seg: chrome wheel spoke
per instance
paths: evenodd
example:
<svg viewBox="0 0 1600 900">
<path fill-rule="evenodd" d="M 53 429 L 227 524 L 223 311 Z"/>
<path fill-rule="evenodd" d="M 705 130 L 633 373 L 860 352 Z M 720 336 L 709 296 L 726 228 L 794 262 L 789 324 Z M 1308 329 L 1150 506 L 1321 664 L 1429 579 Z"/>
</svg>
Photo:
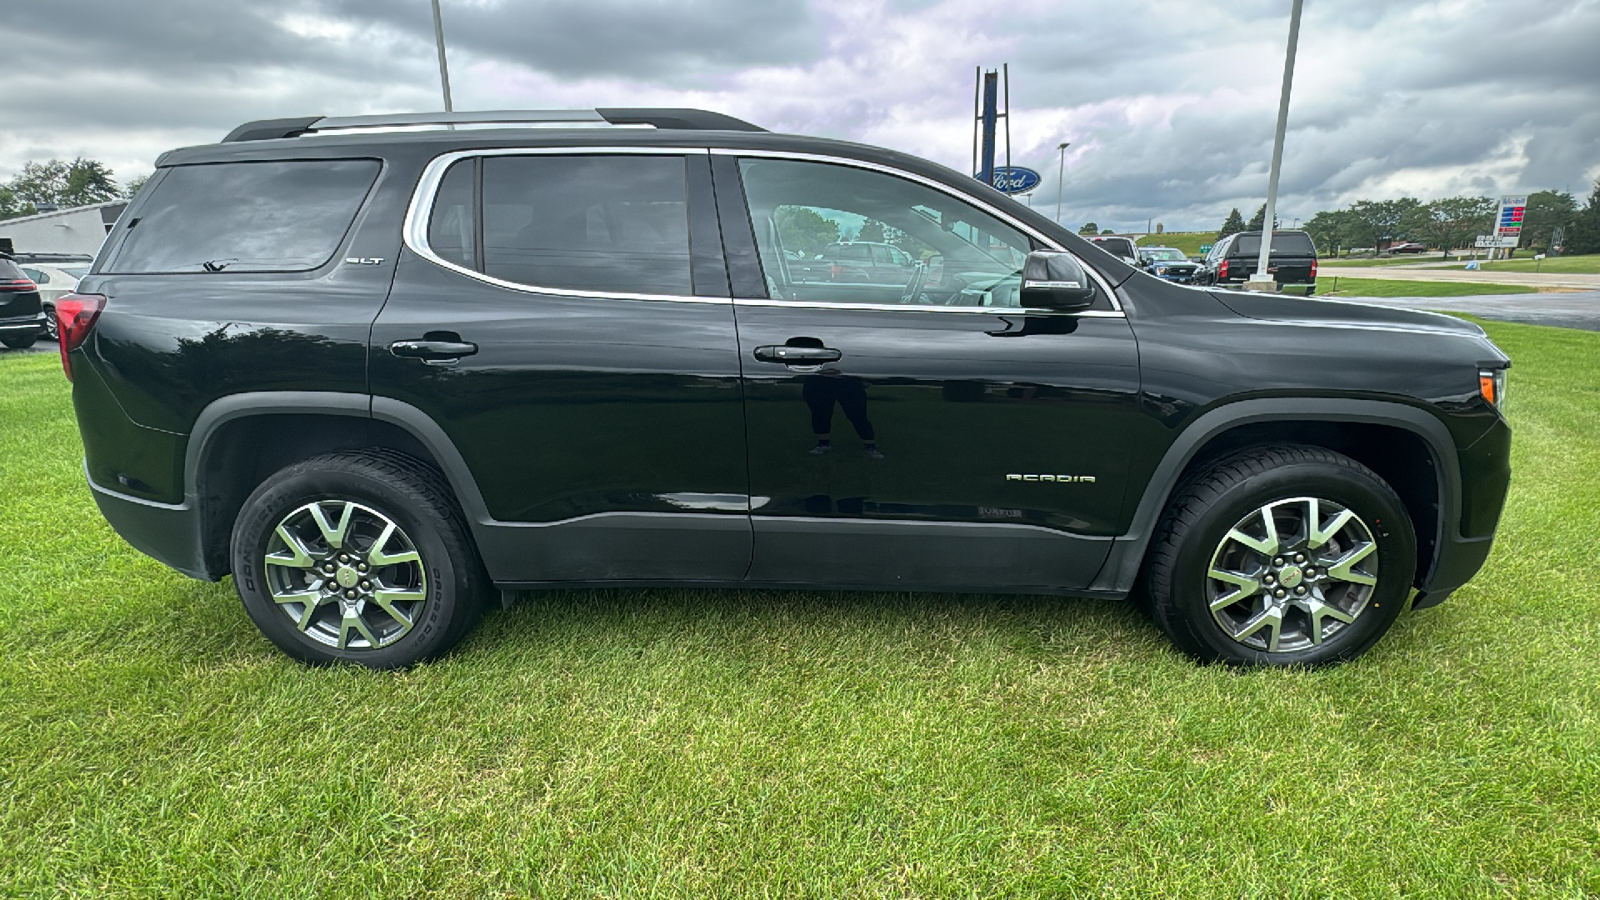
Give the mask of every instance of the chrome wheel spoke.
<svg viewBox="0 0 1600 900">
<path fill-rule="evenodd" d="M 1269 604 L 1259 613 L 1244 623 L 1232 636 L 1237 640 L 1243 640 L 1253 636 L 1264 629 L 1269 630 L 1269 636 L 1266 641 L 1268 652 L 1275 652 L 1279 649 L 1284 617 L 1283 607 Z"/>
<path fill-rule="evenodd" d="M 1313 644 L 1320 644 L 1323 640 L 1323 630 L 1324 620 L 1330 618 L 1344 624 L 1354 623 L 1354 617 L 1324 600 L 1319 594 L 1308 598 L 1303 605 L 1310 621 L 1310 638 Z"/>
<path fill-rule="evenodd" d="M 1211 610 L 1215 611 L 1231 605 L 1239 600 L 1256 595 L 1261 589 L 1261 584 L 1257 578 L 1237 572 L 1225 570 L 1213 566 L 1208 572 L 1208 577 L 1234 586 L 1235 590 L 1213 600 L 1210 604 Z"/>
<path fill-rule="evenodd" d="M 355 509 L 355 503 L 344 501 L 337 523 L 330 523 L 320 502 L 310 505 L 311 516 L 329 546 L 335 549 L 343 549 L 344 545 Z"/>
<path fill-rule="evenodd" d="M 280 553 L 269 554 L 263 559 L 266 564 L 271 565 L 305 569 L 313 566 L 315 562 L 310 552 L 301 539 L 287 528 L 283 523 L 276 528 L 275 533 L 288 549 L 290 556 L 285 556 Z"/>
<path fill-rule="evenodd" d="M 1354 571 L 1353 567 L 1376 551 L 1375 543 L 1368 541 L 1354 547 L 1327 566 L 1328 576 L 1333 579 L 1369 586 L 1376 584 L 1376 577 L 1367 573 Z"/>
<path fill-rule="evenodd" d="M 357 632 L 366 639 L 370 647 L 375 648 L 380 646 L 380 642 L 370 629 L 358 610 L 354 607 L 346 607 L 343 611 L 340 625 L 337 645 L 339 649 L 348 649 L 351 631 Z"/>
<path fill-rule="evenodd" d="M 1340 510 L 1325 526 L 1320 524 L 1318 501 L 1312 498 L 1310 510 L 1309 528 L 1307 545 L 1309 549 L 1316 549 L 1321 547 L 1355 518 L 1354 513 L 1347 509 Z"/>
<path fill-rule="evenodd" d="M 384 550 L 397 530 L 395 523 L 389 521 L 378 539 L 374 542 L 367 555 L 367 562 L 374 567 L 381 567 L 409 562 L 415 562 L 421 559 L 415 550 L 403 551 L 393 555 L 385 553 Z"/>
<path fill-rule="evenodd" d="M 1271 556 L 1281 551 L 1281 543 L 1275 522 L 1269 508 L 1257 512 L 1262 518 L 1266 534 L 1266 538 L 1257 538 L 1243 532 L 1238 525 L 1228 533 L 1227 538 L 1248 547 L 1265 556 Z"/>
<path fill-rule="evenodd" d="M 313 589 L 294 593 L 274 594 L 273 600 L 281 606 L 292 603 L 304 603 L 301 613 L 296 619 L 296 624 L 299 630 L 305 631 L 312 619 L 318 606 L 328 598 L 319 589 Z"/>
</svg>

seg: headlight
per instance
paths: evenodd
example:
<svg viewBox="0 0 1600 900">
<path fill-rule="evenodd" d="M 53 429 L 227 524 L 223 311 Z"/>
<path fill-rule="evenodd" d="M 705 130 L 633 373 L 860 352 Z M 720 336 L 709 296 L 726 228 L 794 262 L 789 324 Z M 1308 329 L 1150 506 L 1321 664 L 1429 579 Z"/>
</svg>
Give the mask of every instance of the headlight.
<svg viewBox="0 0 1600 900">
<path fill-rule="evenodd" d="M 1505 407 L 1506 381 L 1507 369 L 1502 367 L 1493 369 L 1479 369 L 1479 381 L 1480 395 L 1487 401 L 1498 409 L 1504 411 Z"/>
</svg>

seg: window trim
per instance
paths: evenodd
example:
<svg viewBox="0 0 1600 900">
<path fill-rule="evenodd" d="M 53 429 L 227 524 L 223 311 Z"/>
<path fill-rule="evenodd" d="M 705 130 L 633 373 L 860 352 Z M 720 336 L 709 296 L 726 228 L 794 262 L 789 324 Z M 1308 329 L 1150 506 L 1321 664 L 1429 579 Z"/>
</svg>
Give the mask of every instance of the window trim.
<svg viewBox="0 0 1600 900">
<path fill-rule="evenodd" d="M 645 155 L 687 157 L 707 154 L 706 148 L 680 147 L 621 147 L 588 146 L 584 147 L 511 147 L 475 149 L 449 152 L 432 159 L 425 168 L 411 199 L 403 224 L 402 235 L 404 245 L 419 257 L 447 269 L 488 284 L 525 293 L 584 298 L 729 304 L 729 298 L 672 294 L 612 292 L 542 286 L 506 280 L 445 260 L 433 252 L 427 241 L 427 232 L 438 188 L 445 172 L 453 163 L 465 159 L 499 156 L 550 156 Z M 481 205 L 477 218 L 481 219 Z"/>
<path fill-rule="evenodd" d="M 1040 243 L 1045 248 L 1071 254 L 1107 295 L 1113 309 L 1069 312 L 1032 307 L 956 307 L 916 304 L 882 304 L 802 302 L 733 296 L 732 305 L 996 315 L 1053 315 L 1089 318 L 1127 318 L 1117 293 L 1099 272 L 1066 246 L 989 203 L 934 179 L 888 165 L 849 158 L 808 152 L 724 147 L 587 145 L 554 147 L 498 147 L 451 151 L 435 157 L 427 163 L 409 202 L 402 228 L 402 244 L 424 260 L 487 284 L 526 293 L 585 298 L 729 304 L 729 298 L 669 294 L 604 292 L 539 286 L 503 280 L 453 263 L 434 254 L 427 242 L 427 229 L 439 185 L 447 168 L 459 160 L 476 157 L 546 155 L 662 155 L 687 157 L 697 155 L 784 159 L 835 164 L 874 171 L 918 183 L 969 204 L 1007 224 Z M 742 196 L 738 202 L 749 211 Z"/>
</svg>

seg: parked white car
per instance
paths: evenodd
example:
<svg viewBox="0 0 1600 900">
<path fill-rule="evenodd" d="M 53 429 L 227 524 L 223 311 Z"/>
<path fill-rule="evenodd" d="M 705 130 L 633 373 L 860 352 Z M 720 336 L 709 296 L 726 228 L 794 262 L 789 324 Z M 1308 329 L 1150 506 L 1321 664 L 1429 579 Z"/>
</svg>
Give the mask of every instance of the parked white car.
<svg viewBox="0 0 1600 900">
<path fill-rule="evenodd" d="M 88 273 L 91 266 L 90 262 L 60 262 L 51 264 L 35 263 L 21 264 L 22 271 L 37 284 L 42 308 L 46 314 L 46 332 L 51 341 L 57 340 L 57 322 L 54 310 L 56 300 L 74 291 L 79 280 Z"/>
</svg>

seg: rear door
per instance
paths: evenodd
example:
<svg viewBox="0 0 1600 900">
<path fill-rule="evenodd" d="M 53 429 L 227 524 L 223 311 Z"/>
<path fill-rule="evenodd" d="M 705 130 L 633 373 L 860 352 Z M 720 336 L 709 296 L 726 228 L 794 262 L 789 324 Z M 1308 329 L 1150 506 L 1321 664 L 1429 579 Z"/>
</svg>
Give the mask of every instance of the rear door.
<svg viewBox="0 0 1600 900">
<path fill-rule="evenodd" d="M 734 317 L 716 222 L 707 153 L 680 150 L 548 151 L 531 149 L 450 153 L 431 162 L 421 180 L 393 290 L 372 331 L 371 376 L 377 414 L 394 400 L 436 422 L 459 453 L 483 500 L 473 529 L 495 582 L 737 581 L 750 560 L 748 489 Z"/>
<path fill-rule="evenodd" d="M 1137 408 L 1138 357 L 1128 322 L 1105 290 L 1089 313 L 1067 314 L 1019 308 L 1020 267 L 1034 241 L 1016 227 L 933 182 L 834 161 L 717 155 L 718 196 L 731 262 L 753 244 L 755 273 L 733 266 L 744 380 L 755 550 L 750 580 L 768 583 L 820 583 L 848 587 L 1076 589 L 1092 582 L 1116 532 Z M 801 281 L 787 276 L 782 261 L 785 246 L 805 253 L 865 229 L 884 234 L 915 261 L 899 284 L 859 285 Z"/>
</svg>

